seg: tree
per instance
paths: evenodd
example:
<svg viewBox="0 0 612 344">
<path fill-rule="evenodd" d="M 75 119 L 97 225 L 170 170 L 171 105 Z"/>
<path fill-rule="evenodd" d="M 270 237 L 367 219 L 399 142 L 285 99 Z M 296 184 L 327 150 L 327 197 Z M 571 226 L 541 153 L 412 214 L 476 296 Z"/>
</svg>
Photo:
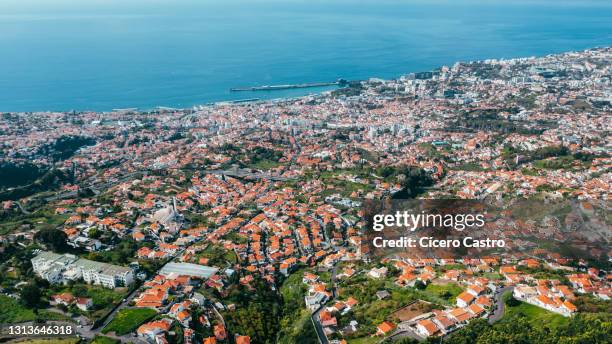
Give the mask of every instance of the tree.
<svg viewBox="0 0 612 344">
<path fill-rule="evenodd" d="M 91 228 L 88 233 L 88 237 L 95 239 L 99 239 L 101 237 L 102 233 L 101 231 L 96 228 Z"/>
<path fill-rule="evenodd" d="M 511 307 L 514 307 L 519 305 L 520 303 L 521 302 L 511 296 L 506 300 L 506 304 Z"/>
<path fill-rule="evenodd" d="M 31 308 L 36 308 L 40 303 L 41 294 L 41 290 L 37 286 L 33 284 L 26 284 L 22 289 L 20 293 L 20 297 L 22 302 L 26 307 Z"/>
<path fill-rule="evenodd" d="M 414 285 L 416 289 L 422 290 L 426 288 L 426 284 L 420 280 L 417 280 Z"/>
<path fill-rule="evenodd" d="M 34 238 L 41 243 L 45 245 L 49 248 L 57 252 L 64 252 L 68 249 L 67 240 L 67 235 L 62 231 L 49 227 L 47 227 L 42 229 L 36 233 Z"/>
</svg>

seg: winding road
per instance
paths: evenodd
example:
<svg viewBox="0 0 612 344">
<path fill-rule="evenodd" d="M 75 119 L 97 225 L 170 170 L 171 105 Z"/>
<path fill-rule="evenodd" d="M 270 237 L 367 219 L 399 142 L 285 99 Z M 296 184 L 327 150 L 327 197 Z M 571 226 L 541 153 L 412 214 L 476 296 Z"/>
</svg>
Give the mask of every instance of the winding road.
<svg viewBox="0 0 612 344">
<path fill-rule="evenodd" d="M 494 303 L 495 307 L 493 313 L 488 320 L 489 324 L 492 324 L 502 319 L 505 311 L 505 304 L 503 299 L 503 295 L 507 292 L 512 292 L 515 288 L 512 286 L 508 286 L 499 289 L 495 292 L 494 297 Z"/>
</svg>

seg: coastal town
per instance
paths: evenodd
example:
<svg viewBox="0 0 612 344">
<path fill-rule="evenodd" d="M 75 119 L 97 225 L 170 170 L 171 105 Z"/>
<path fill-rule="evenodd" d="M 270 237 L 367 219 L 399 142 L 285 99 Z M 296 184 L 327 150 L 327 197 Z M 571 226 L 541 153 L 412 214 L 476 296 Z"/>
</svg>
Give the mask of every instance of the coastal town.
<svg viewBox="0 0 612 344">
<path fill-rule="evenodd" d="M 0 113 L 0 324 L 74 324 L 78 341 L 98 343 L 377 343 L 450 342 L 479 331 L 508 331 L 512 324 L 549 324 L 550 342 L 583 334 L 569 333 L 572 320 L 592 323 L 591 336 L 609 336 L 611 299 L 609 192 L 612 179 L 611 141 L 612 117 L 612 47 L 537 57 L 462 62 L 389 80 L 348 81 L 336 89 L 316 95 L 271 101 L 227 102 L 182 109 L 119 109 L 109 112 Z M 512 242 L 521 249 L 491 255 L 448 257 L 373 256 L 363 248 L 367 226 L 363 203 L 391 198 L 466 199 L 511 204 L 515 217 L 487 223 L 487 232 Z"/>
</svg>

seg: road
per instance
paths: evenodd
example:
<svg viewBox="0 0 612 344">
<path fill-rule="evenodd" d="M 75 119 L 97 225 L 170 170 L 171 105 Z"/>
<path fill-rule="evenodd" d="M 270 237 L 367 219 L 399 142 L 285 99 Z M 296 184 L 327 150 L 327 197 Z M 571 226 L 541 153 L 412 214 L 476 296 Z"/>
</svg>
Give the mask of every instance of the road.
<svg viewBox="0 0 612 344">
<path fill-rule="evenodd" d="M 288 181 L 295 180 L 295 178 L 276 176 L 271 175 L 267 173 L 259 173 L 250 172 L 246 170 L 242 169 L 231 169 L 227 170 L 207 170 L 203 172 L 213 174 L 219 174 L 226 175 L 232 177 L 237 177 L 241 178 L 248 177 L 258 179 L 265 179 L 273 181 Z"/>
<path fill-rule="evenodd" d="M 492 324 L 502 319 L 504 315 L 505 308 L 505 304 L 503 300 L 503 294 L 507 292 L 512 292 L 514 288 L 513 286 L 508 286 L 499 289 L 493 296 L 494 302 L 494 309 L 493 313 L 488 320 L 489 324 Z M 415 332 L 407 328 L 398 328 L 395 333 L 386 338 L 386 341 L 391 341 L 402 338 L 409 337 L 421 341 L 425 339 Z"/>
<path fill-rule="evenodd" d="M 408 337 L 416 340 L 420 342 L 426 339 L 418 334 L 413 330 L 409 328 L 405 329 L 399 329 L 388 337 L 380 341 L 379 343 L 387 342 L 389 343 L 394 342 L 394 341 L 399 339 Z"/>
<path fill-rule="evenodd" d="M 509 286 L 502 288 L 495 292 L 494 297 L 494 309 L 493 314 L 489 317 L 488 322 L 492 324 L 500 320 L 504 316 L 505 304 L 503 300 L 503 294 L 509 291 L 512 292 L 515 288 L 512 286 Z"/>
<path fill-rule="evenodd" d="M 325 307 L 326 306 L 322 305 L 311 315 L 311 319 L 315 328 L 320 343 L 323 344 L 329 344 L 329 342 L 323 330 L 323 328 L 320 322 L 319 315 L 321 312 Z"/>
<path fill-rule="evenodd" d="M 311 319 L 315 328 L 318 337 L 321 344 L 328 344 L 329 342 L 323 330 L 320 320 L 319 315 L 324 308 L 325 310 L 325 305 L 321 305 L 311 316 Z M 337 264 L 334 264 L 331 274 L 332 297 L 331 300 L 335 300 L 337 296 L 337 290 L 336 292 L 337 286 L 336 282 L 337 268 Z"/>
<path fill-rule="evenodd" d="M 24 208 L 20 202 L 18 201 L 15 202 L 18 207 L 22 213 L 26 215 L 30 214 L 30 212 Z"/>
<path fill-rule="evenodd" d="M 331 276 L 332 292 L 332 296 L 334 300 L 337 296 L 337 277 L 336 279 L 337 273 L 337 264 L 334 264 L 333 268 L 332 269 Z"/>
<path fill-rule="evenodd" d="M 124 300 L 120 305 L 113 310 L 101 325 L 97 327 L 98 331 L 104 328 L 114 317 L 120 310 L 125 308 L 134 298 L 137 294 L 139 290 L 139 288 L 135 288 Z"/>
</svg>

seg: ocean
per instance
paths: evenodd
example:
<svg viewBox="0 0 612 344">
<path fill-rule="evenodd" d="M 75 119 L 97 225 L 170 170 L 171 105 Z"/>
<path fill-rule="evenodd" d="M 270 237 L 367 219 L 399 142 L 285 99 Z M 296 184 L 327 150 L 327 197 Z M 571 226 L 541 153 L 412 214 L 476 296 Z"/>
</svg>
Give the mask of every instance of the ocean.
<svg viewBox="0 0 612 344">
<path fill-rule="evenodd" d="M 212 102 L 250 98 L 266 99 L 299 96 L 319 91 L 323 89 L 301 89 L 255 92 L 229 92 L 232 87 L 333 81 L 339 79 L 395 78 L 407 73 L 427 70 L 459 61 L 493 58 L 537 56 L 612 44 L 612 1 L 591 1 L 407 0 L 219 0 L 2 0 L 0 4 L 0 111 L 53 111 L 84 110 L 106 111 L 116 108 L 188 107 Z"/>
</svg>

